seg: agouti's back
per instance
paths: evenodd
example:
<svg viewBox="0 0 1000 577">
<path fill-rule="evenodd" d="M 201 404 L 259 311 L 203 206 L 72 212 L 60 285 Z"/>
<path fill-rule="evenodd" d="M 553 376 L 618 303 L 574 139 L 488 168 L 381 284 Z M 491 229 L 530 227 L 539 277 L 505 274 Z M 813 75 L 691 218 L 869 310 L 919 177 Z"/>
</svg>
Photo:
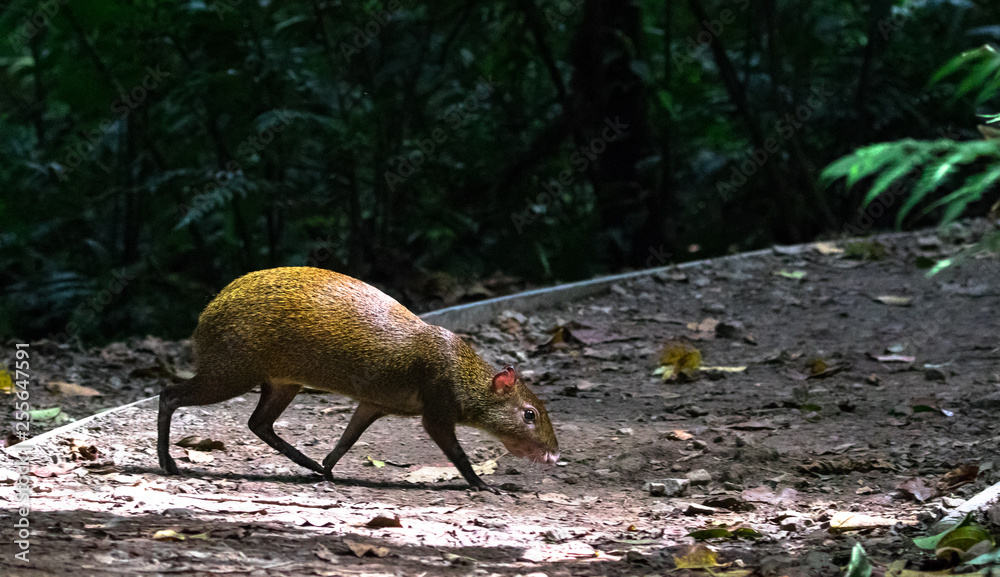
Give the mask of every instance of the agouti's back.
<svg viewBox="0 0 1000 577">
<path fill-rule="evenodd" d="M 440 347 L 450 347 L 444 330 L 427 324 L 386 294 L 354 278 L 323 269 L 286 267 L 264 270 L 245 275 L 224 288 L 201 314 L 194 335 L 198 371 L 231 378 L 239 377 L 259 382 L 265 378 L 277 383 L 293 383 L 340 393 L 377 404 L 395 414 L 421 414 L 417 384 L 413 381 L 427 362 L 433 362 Z"/>
<path fill-rule="evenodd" d="M 190 380 L 168 388 L 160 396 L 158 452 L 161 466 L 170 473 L 179 472 L 168 450 L 171 414 L 179 407 L 217 403 L 261 386 L 261 399 L 249 422 L 250 428 L 266 442 L 296 462 L 331 479 L 330 470 L 370 424 L 386 414 L 422 415 L 424 427 L 475 488 L 489 488 L 475 475 L 453 432 L 456 424 L 476 426 L 500 438 L 513 454 L 552 464 L 558 457 L 558 445 L 544 406 L 521 381 L 511 366 L 497 373 L 464 342 L 448 330 L 427 324 L 386 294 L 358 280 L 331 271 L 305 267 L 287 267 L 254 272 L 233 281 L 203 310 L 194 334 L 197 374 Z M 303 386 L 341 393 L 360 402 L 340 441 L 321 466 L 273 433 L 273 423 Z"/>
</svg>

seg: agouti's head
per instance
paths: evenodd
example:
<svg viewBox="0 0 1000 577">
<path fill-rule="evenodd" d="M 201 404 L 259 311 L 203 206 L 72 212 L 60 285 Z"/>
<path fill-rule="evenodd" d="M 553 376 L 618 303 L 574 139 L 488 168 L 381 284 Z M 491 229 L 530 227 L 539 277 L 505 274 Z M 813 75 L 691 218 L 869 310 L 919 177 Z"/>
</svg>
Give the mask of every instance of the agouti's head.
<svg viewBox="0 0 1000 577">
<path fill-rule="evenodd" d="M 493 376 L 488 394 L 490 406 L 482 413 L 480 427 L 498 438 L 513 455 L 540 463 L 555 464 L 559 457 L 558 443 L 546 410 L 543 404 L 524 384 L 512 366 L 508 366 Z"/>
</svg>

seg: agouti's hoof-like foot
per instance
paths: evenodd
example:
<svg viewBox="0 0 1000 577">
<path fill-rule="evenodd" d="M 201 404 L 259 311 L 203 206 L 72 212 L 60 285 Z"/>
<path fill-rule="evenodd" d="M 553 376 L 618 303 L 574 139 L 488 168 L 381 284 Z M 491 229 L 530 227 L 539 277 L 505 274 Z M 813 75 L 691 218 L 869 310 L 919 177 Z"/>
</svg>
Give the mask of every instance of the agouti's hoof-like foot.
<svg viewBox="0 0 1000 577">
<path fill-rule="evenodd" d="M 500 489 L 484 483 L 474 487 L 478 491 L 485 492 L 489 492 L 498 495 L 504 495 L 508 494 L 508 493 Z"/>
<path fill-rule="evenodd" d="M 171 459 L 170 461 L 162 462 L 160 465 L 166 475 L 175 475 L 173 476 L 181 475 L 181 473 L 175 462 Z"/>
<path fill-rule="evenodd" d="M 332 471 L 330 470 L 323 470 L 322 475 L 326 481 L 330 482 L 334 482 L 334 479 L 332 475 Z"/>
</svg>

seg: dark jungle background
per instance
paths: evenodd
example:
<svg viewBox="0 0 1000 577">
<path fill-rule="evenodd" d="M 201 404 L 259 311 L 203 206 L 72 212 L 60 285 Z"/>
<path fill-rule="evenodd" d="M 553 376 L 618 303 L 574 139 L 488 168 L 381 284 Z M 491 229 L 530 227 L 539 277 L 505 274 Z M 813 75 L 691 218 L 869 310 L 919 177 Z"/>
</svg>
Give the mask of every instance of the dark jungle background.
<svg viewBox="0 0 1000 577">
<path fill-rule="evenodd" d="M 823 167 L 863 145 L 902 138 L 978 140 L 975 99 L 953 97 L 959 79 L 929 84 L 934 72 L 964 50 L 1000 41 L 1000 3 L 990 0 L 682 0 L 510 0 L 270 1 L 43 0 L 0 3 L 0 334 L 88 343 L 146 333 L 185 338 L 211 295 L 242 272 L 274 266 L 311 264 L 358 276 L 421 310 L 519 288 L 757 248 L 890 227 L 894 216 L 859 218 L 861 191 L 819 184 Z M 932 224 L 930 216 L 907 219 L 906 226 Z"/>
</svg>

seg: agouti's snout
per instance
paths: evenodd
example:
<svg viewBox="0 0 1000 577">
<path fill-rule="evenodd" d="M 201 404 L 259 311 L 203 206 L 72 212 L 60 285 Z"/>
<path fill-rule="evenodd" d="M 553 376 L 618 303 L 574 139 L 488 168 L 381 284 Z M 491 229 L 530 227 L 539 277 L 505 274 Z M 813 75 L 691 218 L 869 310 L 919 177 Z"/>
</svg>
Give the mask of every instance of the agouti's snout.
<svg viewBox="0 0 1000 577">
<path fill-rule="evenodd" d="M 170 474 L 180 473 L 168 450 L 171 414 L 180 407 L 217 403 L 261 387 L 261 398 L 249 421 L 249 428 L 268 444 L 297 463 L 332 480 L 331 469 L 374 421 L 387 414 L 421 416 L 424 428 L 473 487 L 491 489 L 475 473 L 455 434 L 455 425 L 475 426 L 499 438 L 513 455 L 548 464 L 558 461 L 558 444 L 545 406 L 523 383 L 512 366 L 496 371 L 457 336 L 441 327 L 426 324 L 389 296 L 358 280 L 331 271 L 306 267 L 286 267 L 253 272 L 232 282 L 203 310 L 194 334 L 197 374 L 192 379 L 166 388 L 161 395 L 158 422 L 158 456 L 161 467 Z M 275 434 L 273 424 L 303 386 L 341 393 L 360 402 L 340 440 L 321 466 Z"/>
</svg>

